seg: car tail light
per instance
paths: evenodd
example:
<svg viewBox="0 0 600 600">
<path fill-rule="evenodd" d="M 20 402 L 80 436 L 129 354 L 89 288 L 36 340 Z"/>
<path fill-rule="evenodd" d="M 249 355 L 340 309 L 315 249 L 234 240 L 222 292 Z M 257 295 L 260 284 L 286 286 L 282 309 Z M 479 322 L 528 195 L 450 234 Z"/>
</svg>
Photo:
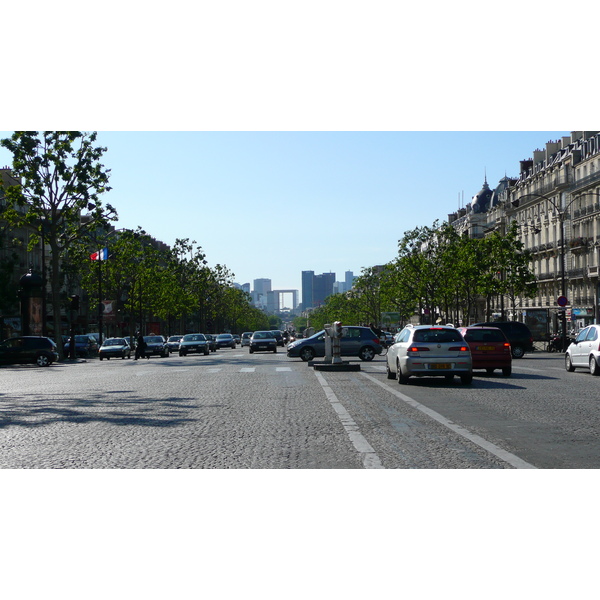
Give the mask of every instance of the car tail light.
<svg viewBox="0 0 600 600">
<path fill-rule="evenodd" d="M 447 350 L 452 351 L 457 351 L 464 352 L 469 350 L 470 349 L 466 346 L 462 346 L 458 347 L 458 346 L 456 347 L 451 347 Z"/>
<path fill-rule="evenodd" d="M 412 345 L 408 348 L 408 352 L 415 352 L 428 351 L 430 350 L 429 347 L 424 346 L 422 347 Z"/>
</svg>

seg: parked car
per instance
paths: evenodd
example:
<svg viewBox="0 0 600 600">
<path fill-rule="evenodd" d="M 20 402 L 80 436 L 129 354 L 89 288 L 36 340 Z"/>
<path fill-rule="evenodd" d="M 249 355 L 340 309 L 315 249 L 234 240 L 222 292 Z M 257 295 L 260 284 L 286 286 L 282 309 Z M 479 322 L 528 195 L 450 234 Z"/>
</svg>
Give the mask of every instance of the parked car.
<svg viewBox="0 0 600 600">
<path fill-rule="evenodd" d="M 591 374 L 595 376 L 600 375 L 600 325 L 594 324 L 582 329 L 567 349 L 565 357 L 565 367 L 567 371 L 572 372 L 577 368 L 589 368 Z"/>
<path fill-rule="evenodd" d="M 146 342 L 146 346 L 144 354 L 149 357 L 149 356 L 158 355 L 164 357 L 169 357 L 170 351 L 165 338 L 161 335 L 149 335 L 144 337 L 144 341 Z"/>
<path fill-rule="evenodd" d="M 56 343 L 52 339 L 41 336 L 21 336 L 7 339 L 0 343 L 0 364 L 17 364 L 32 363 L 41 366 L 48 366 L 59 359 Z"/>
<path fill-rule="evenodd" d="M 204 334 L 207 339 L 209 346 L 210 351 L 215 353 L 218 347 L 216 341 L 216 335 L 210 334 Z"/>
<path fill-rule="evenodd" d="M 122 359 L 131 358 L 131 347 L 125 338 L 110 338 L 105 340 L 99 350 L 99 359 L 102 361 L 105 357 L 108 361 L 111 358 L 116 358 L 120 357 Z"/>
<path fill-rule="evenodd" d="M 250 345 L 250 339 L 253 333 L 254 332 L 244 332 L 241 337 L 241 347 L 248 346 Z"/>
<path fill-rule="evenodd" d="M 219 348 L 228 347 L 234 349 L 236 348 L 236 344 L 234 339 L 231 334 L 219 334 L 216 339 L 217 347 Z"/>
<path fill-rule="evenodd" d="M 474 327 L 461 327 L 457 328 L 469 346 L 471 353 L 473 370 L 484 369 L 490 374 L 496 369 L 501 369 L 504 376 L 510 376 L 512 372 L 512 359 L 510 343 L 503 332 L 499 328 L 491 327 Z"/>
<path fill-rule="evenodd" d="M 359 358 L 364 361 L 370 361 L 377 355 L 381 354 L 383 348 L 378 335 L 368 327 L 356 326 L 345 326 L 341 328 L 343 333 L 340 343 L 341 356 L 354 356 Z M 310 361 L 317 357 L 325 357 L 325 331 L 322 330 L 307 338 L 297 340 L 291 343 L 287 347 L 287 357 L 299 357 L 304 361 Z"/>
<path fill-rule="evenodd" d="M 386 369 L 388 379 L 397 379 L 400 384 L 408 384 L 410 377 L 430 377 L 443 376 L 447 381 L 451 381 L 455 375 L 459 376 L 463 384 L 470 384 L 473 378 L 471 353 L 469 346 L 457 329 L 449 327 L 421 325 L 423 326 L 407 326 L 395 336 L 393 345 L 388 349 L 386 357 Z"/>
<path fill-rule="evenodd" d="M 75 354 L 79 357 L 86 357 L 95 356 L 98 352 L 98 343 L 95 336 L 88 334 L 82 334 L 78 335 L 75 335 Z M 71 352 L 71 339 L 64 345 L 64 352 L 65 356 L 70 356 Z"/>
<path fill-rule="evenodd" d="M 271 351 L 275 353 L 277 352 L 277 340 L 274 335 L 273 331 L 255 331 L 250 339 L 249 348 L 249 353 L 253 353 L 257 351 Z"/>
<path fill-rule="evenodd" d="M 483 322 L 474 324 L 473 326 L 478 326 L 497 327 L 503 331 L 511 345 L 511 349 L 512 357 L 518 359 L 523 357 L 525 353 L 534 351 L 533 337 L 531 332 L 527 325 L 523 323 L 515 321 L 495 321 L 493 322 Z"/>
<path fill-rule="evenodd" d="M 171 353 L 179 351 L 179 347 L 181 339 L 183 338 L 183 335 L 173 335 L 168 338 L 167 342 L 167 346 L 168 346 Z"/>
<path fill-rule="evenodd" d="M 270 330 L 273 334 L 277 341 L 277 345 L 283 347 L 284 347 L 284 343 L 283 332 L 280 330 Z"/>
</svg>

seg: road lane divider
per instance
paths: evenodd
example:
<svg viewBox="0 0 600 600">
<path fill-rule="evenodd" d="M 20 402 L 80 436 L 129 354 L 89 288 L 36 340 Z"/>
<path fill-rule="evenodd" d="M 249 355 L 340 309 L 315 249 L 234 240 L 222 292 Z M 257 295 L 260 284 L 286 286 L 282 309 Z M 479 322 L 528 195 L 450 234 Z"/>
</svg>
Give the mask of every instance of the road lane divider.
<svg viewBox="0 0 600 600">
<path fill-rule="evenodd" d="M 463 427 L 454 423 L 435 411 L 425 406 L 408 396 L 373 377 L 361 371 L 361 375 L 365 377 L 372 382 L 381 387 L 415 409 L 425 414 L 447 428 L 464 438 L 468 440 L 517 469 L 536 469 L 536 467 L 507 451 L 486 440 L 480 436 L 472 433 Z"/>
<path fill-rule="evenodd" d="M 340 420 L 357 452 L 362 455 L 362 462 L 364 467 L 368 469 L 382 469 L 384 468 L 379 457 L 363 435 L 360 432 L 358 427 L 350 415 L 340 402 L 331 388 L 327 383 L 320 371 L 313 370 L 327 398 Z"/>
</svg>

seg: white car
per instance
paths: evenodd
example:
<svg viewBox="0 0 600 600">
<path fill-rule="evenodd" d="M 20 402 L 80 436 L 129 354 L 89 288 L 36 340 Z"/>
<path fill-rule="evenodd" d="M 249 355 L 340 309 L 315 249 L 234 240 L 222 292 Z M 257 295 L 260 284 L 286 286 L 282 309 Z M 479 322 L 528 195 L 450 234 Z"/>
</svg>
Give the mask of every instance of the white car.
<svg viewBox="0 0 600 600">
<path fill-rule="evenodd" d="M 463 384 L 470 384 L 473 380 L 471 351 L 468 345 L 458 330 L 445 326 L 424 326 L 407 326 L 394 337 L 394 342 L 388 350 L 386 357 L 386 369 L 388 379 L 397 379 L 400 384 L 407 384 L 411 376 L 444 377 L 447 381 L 451 381 L 455 375 L 459 376 Z"/>
<path fill-rule="evenodd" d="M 565 357 L 565 367 L 567 371 L 572 372 L 577 368 L 589 368 L 591 374 L 595 376 L 600 375 L 600 325 L 591 325 L 581 330 L 575 339 L 567 349 Z"/>
<path fill-rule="evenodd" d="M 244 332 L 241 337 L 241 347 L 248 346 L 250 345 L 250 340 L 252 336 L 253 332 Z"/>
</svg>

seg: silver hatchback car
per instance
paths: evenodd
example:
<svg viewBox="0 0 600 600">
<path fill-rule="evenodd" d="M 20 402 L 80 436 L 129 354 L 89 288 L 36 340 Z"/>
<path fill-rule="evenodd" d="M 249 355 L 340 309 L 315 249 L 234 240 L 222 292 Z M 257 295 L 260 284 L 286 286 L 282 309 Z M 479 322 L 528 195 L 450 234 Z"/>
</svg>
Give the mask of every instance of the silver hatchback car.
<svg viewBox="0 0 600 600">
<path fill-rule="evenodd" d="M 582 329 L 574 340 L 567 349 L 565 357 L 565 367 L 567 371 L 572 372 L 578 367 L 585 368 L 589 368 L 591 374 L 595 376 L 600 375 L 600 325 L 593 324 Z"/>
<path fill-rule="evenodd" d="M 410 376 L 425 377 L 443 376 L 447 381 L 451 381 L 455 375 L 459 376 L 463 384 L 470 384 L 473 378 L 472 367 L 472 359 L 470 349 L 459 331 L 452 327 L 423 325 L 421 326 L 407 326 L 394 337 L 394 341 L 386 356 L 386 369 L 388 379 L 397 379 L 400 384 L 407 384 Z"/>
</svg>

